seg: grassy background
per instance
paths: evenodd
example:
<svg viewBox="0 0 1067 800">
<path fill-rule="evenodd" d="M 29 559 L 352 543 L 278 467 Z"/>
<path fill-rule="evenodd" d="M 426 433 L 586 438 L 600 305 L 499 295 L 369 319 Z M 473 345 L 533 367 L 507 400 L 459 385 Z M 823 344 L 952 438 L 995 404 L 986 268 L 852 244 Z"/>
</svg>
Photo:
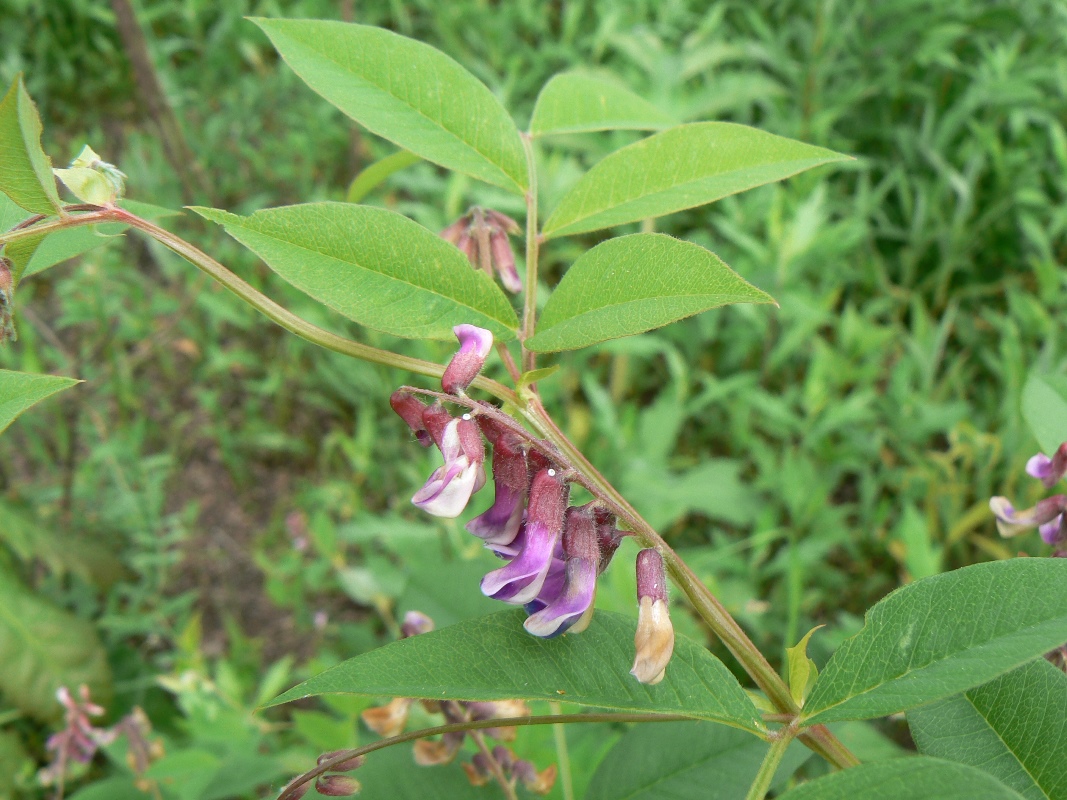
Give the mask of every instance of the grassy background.
<svg viewBox="0 0 1067 800">
<path fill-rule="evenodd" d="M 1067 177 L 1065 10 L 1059 3 L 791 2 L 292 2 L 158 0 L 139 9 L 159 77 L 207 181 L 188 199 L 138 98 L 110 5 L 100 0 L 0 0 L 0 81 L 22 71 L 45 119 L 45 148 L 61 163 L 87 143 L 128 173 L 130 197 L 176 209 L 188 200 L 238 211 L 316 199 L 341 199 L 353 175 L 392 147 L 360 131 L 289 72 L 245 15 L 341 18 L 382 25 L 439 46 L 486 82 L 524 125 L 540 86 L 555 72 L 579 65 L 604 67 L 678 119 L 729 119 L 853 154 L 858 160 L 657 221 L 657 229 L 707 246 L 782 305 L 718 310 L 653 333 L 558 357 L 565 368 L 542 389 L 569 433 L 711 584 L 773 660 L 815 624 L 828 624 L 812 643 L 817 662 L 859 626 L 864 609 L 902 582 L 981 560 L 1042 551 L 1038 542 L 999 539 L 985 505 L 991 493 L 1033 499 L 1018 476 L 1036 446 L 1018 414 L 1021 387 L 1030 368 L 1061 372 L 1067 352 L 1061 325 Z M 38 592 L 97 625 L 115 671 L 113 715 L 140 703 L 191 775 L 210 771 L 223 718 L 227 756 L 250 765 L 268 752 L 279 774 L 180 796 L 257 796 L 255 785 L 306 767 L 315 754 L 355 741 L 358 702 L 252 717 L 255 704 L 300 676 L 393 638 L 397 614 L 418 606 L 443 624 L 492 609 L 475 584 L 485 563 L 459 525 L 413 514 L 407 499 L 434 465 L 387 410 L 387 396 L 410 377 L 322 352 L 271 326 L 168 253 L 129 236 L 34 278 L 20 287 L 19 342 L 0 353 L 0 367 L 74 375 L 87 383 L 25 415 L 0 441 L 0 507 L 21 514 L 40 542 L 89 541 L 116 560 L 105 590 L 34 557 L 8 557 Z M 422 163 L 395 176 L 369 198 L 437 229 L 476 202 L 522 216 L 514 198 Z M 298 294 L 213 228 L 187 215 L 166 222 L 306 318 L 365 341 L 441 361 L 450 348 L 363 332 Z M 0 790 L 36 797 L 32 774 L 48 727 L 0 703 Z M 546 210 L 592 164 L 634 133 L 555 138 L 541 152 Z M 624 552 L 605 578 L 598 604 L 631 610 L 633 580 Z M 601 233 L 549 243 L 542 275 L 551 284 Z M 589 780 L 605 738 L 575 734 L 575 784 Z M 521 745 L 547 763 L 555 758 L 550 741 L 531 732 Z M 86 785 L 123 770 L 118 756 L 87 771 Z"/>
</svg>

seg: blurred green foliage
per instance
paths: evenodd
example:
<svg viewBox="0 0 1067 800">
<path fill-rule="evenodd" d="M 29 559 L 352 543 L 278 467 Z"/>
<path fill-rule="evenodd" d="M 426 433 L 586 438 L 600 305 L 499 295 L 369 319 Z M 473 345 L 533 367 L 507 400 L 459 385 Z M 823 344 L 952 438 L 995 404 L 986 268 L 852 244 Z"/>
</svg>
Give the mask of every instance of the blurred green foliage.
<svg viewBox="0 0 1067 800">
<path fill-rule="evenodd" d="M 1033 500 L 1017 477 L 1036 444 L 1022 423 L 1019 397 L 1028 372 L 1059 373 L 1065 368 L 1063 264 L 1067 243 L 1066 12 L 1055 2 L 652 2 L 380 2 L 158 0 L 138 8 L 159 78 L 211 186 L 195 201 L 240 212 L 312 199 L 341 199 L 357 171 L 393 149 L 354 127 L 285 67 L 246 15 L 342 18 L 390 27 L 438 46 L 480 77 L 525 124 L 540 86 L 555 72 L 581 65 L 605 68 L 673 118 L 734 120 L 857 156 L 855 162 L 658 220 L 656 229 L 705 245 L 782 305 L 717 310 L 652 333 L 547 360 L 565 367 L 540 386 L 568 433 L 688 559 L 773 658 L 820 622 L 808 651 L 819 665 L 872 603 L 903 581 L 981 560 L 1040 550 L 1039 541 L 1000 540 L 985 505 L 992 493 Z M 75 376 L 87 382 L 25 415 L 0 440 L 0 517 L 21 521 L 0 531 L 4 565 L 50 602 L 96 624 L 114 672 L 113 718 L 141 704 L 166 742 L 168 757 L 154 768 L 167 797 L 247 797 L 361 736 L 352 703 L 251 715 L 255 705 L 294 680 L 395 637 L 398 615 L 418 607 L 443 625 L 493 609 L 476 588 L 488 559 L 458 524 L 419 518 L 406 501 L 435 464 L 387 409 L 388 394 L 409 377 L 323 352 L 275 328 L 170 254 L 129 236 L 26 281 L 19 289 L 19 343 L 0 354 L 0 367 Z M 0 84 L 22 71 L 45 120 L 45 149 L 62 163 L 88 143 L 127 173 L 130 197 L 177 209 L 183 191 L 137 92 L 110 5 L 102 0 L 0 0 Z M 521 217 L 516 198 L 423 163 L 394 174 L 368 197 L 437 230 L 476 202 Z M 284 284 L 231 241 L 189 216 L 164 220 L 308 320 L 378 345 L 442 362 L 450 348 L 360 331 Z M 7 701 L 0 706 L 0 796 L 40 797 L 31 760 L 42 763 L 45 726 Z M 619 132 L 551 137 L 540 152 L 545 210 L 608 150 L 640 135 Z M 122 752 L 85 772 L 82 799 L 133 791 Z M 587 783 L 612 734 L 571 733 L 576 786 Z M 552 283 L 600 234 L 548 243 L 541 273 Z M 602 584 L 598 604 L 626 612 L 633 602 L 625 550 Z M 543 766 L 557 757 L 549 730 L 521 732 L 517 749 Z M 65 541 L 109 554 L 87 567 L 56 561 Z M 868 725 L 855 739 L 882 752 Z"/>
</svg>

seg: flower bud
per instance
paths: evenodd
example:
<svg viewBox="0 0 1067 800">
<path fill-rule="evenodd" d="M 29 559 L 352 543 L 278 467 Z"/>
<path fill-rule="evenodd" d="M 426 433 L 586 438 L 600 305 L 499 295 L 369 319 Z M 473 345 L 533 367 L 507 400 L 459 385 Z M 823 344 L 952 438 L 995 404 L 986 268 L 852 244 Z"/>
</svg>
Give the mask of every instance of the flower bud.
<svg viewBox="0 0 1067 800">
<path fill-rule="evenodd" d="M 315 784 L 315 788 L 321 795 L 329 797 L 342 797 L 356 795 L 361 789 L 361 784 L 354 778 L 344 775 L 326 775 L 318 778 Z"/>
<path fill-rule="evenodd" d="M 403 638 L 407 638 L 432 631 L 435 626 L 433 620 L 427 615 L 415 610 L 410 610 L 405 615 L 401 627 L 401 634 Z"/>
<path fill-rule="evenodd" d="M 522 228 L 514 219 L 500 212 L 493 210 L 485 210 L 485 216 L 489 224 L 512 235 L 517 235 L 522 233 Z"/>
<path fill-rule="evenodd" d="M 310 781 L 305 781 L 295 788 L 291 788 L 299 781 L 303 780 L 303 776 L 299 776 L 291 781 L 282 789 L 281 796 L 287 796 L 288 800 L 301 800 L 311 787 Z"/>
<path fill-rule="evenodd" d="M 13 323 L 13 313 L 14 305 L 13 290 L 12 261 L 0 255 L 0 344 L 6 341 L 17 341 L 17 335 Z"/>
<path fill-rule="evenodd" d="M 441 231 L 440 237 L 453 244 L 458 245 L 461 238 L 467 231 L 470 225 L 470 220 L 468 216 L 464 215 Z"/>
<path fill-rule="evenodd" d="M 493 264 L 500 277 L 501 282 L 505 289 L 515 294 L 522 291 L 522 282 L 515 265 L 515 258 L 507 234 L 502 231 L 494 231 L 490 238 L 490 246 Z"/>
<path fill-rule="evenodd" d="M 399 389 L 390 396 L 390 404 L 395 413 L 403 419 L 415 435 L 420 444 L 426 448 L 435 442 L 426 427 L 423 417 L 427 406 L 411 393 Z"/>
<path fill-rule="evenodd" d="M 493 337 L 490 331 L 471 325 L 458 325 L 453 329 L 460 343 L 460 348 L 446 368 L 442 377 L 442 387 L 447 394 L 458 394 L 464 391 L 480 372 L 493 345 Z"/>
<path fill-rule="evenodd" d="M 674 632 L 669 616 L 665 571 L 662 556 L 655 549 L 645 549 L 638 554 L 636 566 L 637 572 L 637 587 L 639 603 L 639 617 L 635 640 L 636 657 L 631 673 L 643 684 L 657 684 L 663 679 L 666 667 L 672 655 L 674 643 Z"/>
<path fill-rule="evenodd" d="M 600 553 L 600 559 L 598 574 L 603 573 L 609 564 L 620 545 L 625 535 L 615 527 L 616 519 L 608 510 L 598 506 L 593 512 L 597 527 L 597 536 Z"/>
<path fill-rule="evenodd" d="M 331 772 L 348 772 L 356 769 L 363 765 L 365 761 L 365 756 L 361 755 L 352 757 L 330 767 Z M 324 763 L 347 752 L 346 750 L 335 750 L 320 755 L 317 760 L 317 765 L 320 766 Z"/>
</svg>

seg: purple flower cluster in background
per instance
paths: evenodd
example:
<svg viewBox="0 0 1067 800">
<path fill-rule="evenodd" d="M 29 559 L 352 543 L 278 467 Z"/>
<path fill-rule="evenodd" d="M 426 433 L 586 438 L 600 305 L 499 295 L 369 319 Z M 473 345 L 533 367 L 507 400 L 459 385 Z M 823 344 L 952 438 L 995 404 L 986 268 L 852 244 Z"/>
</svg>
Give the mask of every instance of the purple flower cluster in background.
<svg viewBox="0 0 1067 800">
<path fill-rule="evenodd" d="M 391 397 L 391 407 L 407 423 L 422 446 L 437 445 L 445 461 L 413 496 L 413 503 L 430 514 L 450 518 L 460 515 L 471 497 L 486 483 L 484 437 L 492 446 L 491 468 L 495 490 L 494 503 L 465 527 L 506 564 L 484 576 L 480 587 L 486 596 L 525 608 L 529 616 L 523 625 L 529 633 L 544 638 L 583 631 L 591 620 L 598 576 L 608 565 L 625 534 L 616 527 L 616 517 L 596 501 L 582 506 L 570 506 L 566 471 L 552 456 L 552 448 L 535 440 L 487 404 L 470 403 L 473 412 L 454 418 L 439 401 L 427 406 L 407 390 L 400 390 Z M 667 610 L 666 584 L 662 559 L 656 550 L 644 550 L 639 557 L 637 566 L 640 619 L 636 640 L 638 653 L 633 673 L 643 684 L 661 681 L 673 648 L 673 632 Z M 454 328 L 461 347 L 444 372 L 442 383 L 446 393 L 466 400 L 465 391 L 478 374 L 493 343 L 491 332 L 469 325 Z"/>
<path fill-rule="evenodd" d="M 1029 509 L 1017 510 L 1007 498 L 998 496 L 990 499 L 990 507 L 996 517 L 999 533 L 1005 537 L 1012 537 L 1037 526 L 1042 539 L 1049 545 L 1060 546 L 1067 542 L 1067 524 L 1065 520 L 1064 511 L 1067 506 L 1067 494 L 1058 494 L 1043 499 Z M 1051 488 L 1067 474 L 1067 443 L 1062 443 L 1051 458 L 1040 452 L 1027 460 L 1026 471 L 1030 476 L 1041 481 L 1046 488 Z M 1062 557 L 1067 555 L 1067 550 L 1060 548 L 1053 554 Z"/>
</svg>

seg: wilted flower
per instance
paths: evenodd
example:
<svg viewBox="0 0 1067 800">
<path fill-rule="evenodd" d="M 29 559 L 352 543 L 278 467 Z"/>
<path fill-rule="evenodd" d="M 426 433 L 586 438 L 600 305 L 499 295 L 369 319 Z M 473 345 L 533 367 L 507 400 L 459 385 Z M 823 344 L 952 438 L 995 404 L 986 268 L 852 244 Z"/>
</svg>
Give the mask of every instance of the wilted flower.
<svg viewBox="0 0 1067 800">
<path fill-rule="evenodd" d="M 551 791 L 557 776 L 556 765 L 551 765 L 539 773 L 531 762 L 518 758 L 507 748 L 499 744 L 491 750 L 491 757 L 504 775 L 506 780 L 513 781 L 518 780 L 531 792 L 543 795 Z M 462 765 L 471 784 L 475 786 L 482 786 L 488 783 L 494 773 L 490 760 L 485 753 L 479 752 L 473 756 L 471 762 Z"/>
<path fill-rule="evenodd" d="M 637 589 L 639 604 L 639 618 L 635 638 L 636 657 L 631 672 L 639 682 L 646 684 L 657 684 L 664 678 L 666 667 L 672 655 L 674 643 L 674 632 L 669 616 L 665 570 L 662 557 L 656 549 L 644 549 L 638 555 L 636 564 L 637 576 Z"/>
<path fill-rule="evenodd" d="M 460 349 L 453 357 L 442 375 L 442 387 L 446 393 L 457 394 L 464 391 L 480 372 L 493 345 L 493 337 L 490 331 L 472 325 L 462 324 L 453 329 L 460 343 Z"/>
<path fill-rule="evenodd" d="M 390 738 L 400 734 L 406 725 L 409 711 L 413 699 L 399 697 L 394 699 L 384 706 L 368 708 L 361 713 L 362 720 L 371 730 L 385 738 Z"/>
</svg>

